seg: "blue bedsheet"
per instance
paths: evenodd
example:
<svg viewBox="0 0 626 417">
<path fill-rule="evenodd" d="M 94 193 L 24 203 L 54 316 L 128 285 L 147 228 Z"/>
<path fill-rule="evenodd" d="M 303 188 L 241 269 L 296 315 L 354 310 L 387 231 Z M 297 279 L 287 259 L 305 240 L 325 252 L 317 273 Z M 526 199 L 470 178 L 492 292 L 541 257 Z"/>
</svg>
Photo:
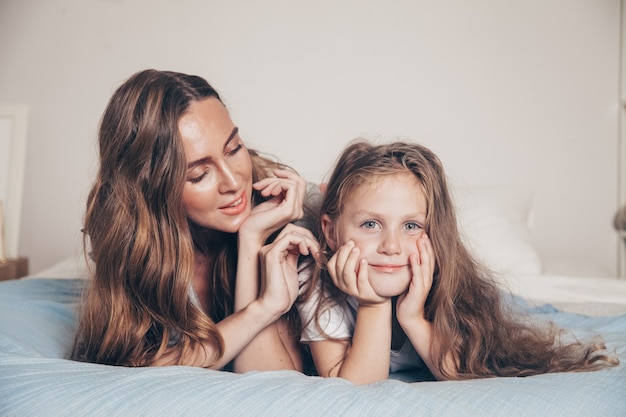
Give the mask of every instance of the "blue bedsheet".
<svg viewBox="0 0 626 417">
<path fill-rule="evenodd" d="M 188 367 L 129 368 L 75 362 L 64 359 L 75 325 L 75 309 L 85 282 L 81 280 L 27 279 L 0 283 L 0 416 L 248 416 L 404 416 L 626 416 L 626 316 L 594 318 L 558 312 L 548 306 L 533 312 L 538 316 L 546 316 L 584 339 L 600 333 L 609 347 L 617 352 L 622 363 L 618 367 L 596 372 L 549 374 L 524 378 L 495 378 L 467 381 L 407 383 L 392 379 L 364 386 L 356 386 L 342 379 L 311 377 L 292 371 L 252 372 L 241 375 Z"/>
</svg>

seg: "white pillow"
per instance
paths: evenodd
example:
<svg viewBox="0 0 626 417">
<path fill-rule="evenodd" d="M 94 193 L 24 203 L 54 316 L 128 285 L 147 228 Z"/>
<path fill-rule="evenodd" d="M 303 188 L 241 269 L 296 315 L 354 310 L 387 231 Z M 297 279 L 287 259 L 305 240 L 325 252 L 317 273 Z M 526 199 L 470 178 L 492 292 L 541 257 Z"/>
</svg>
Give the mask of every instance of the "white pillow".
<svg viewBox="0 0 626 417">
<path fill-rule="evenodd" d="M 532 244 L 530 230 L 532 218 L 532 194 L 530 190 L 515 186 L 483 186 L 461 187 L 457 186 L 452 189 L 452 194 L 456 204 L 459 227 L 461 231 L 463 241 L 479 260 L 483 262 L 496 273 L 508 275 L 539 275 L 542 270 L 540 256 Z"/>
</svg>

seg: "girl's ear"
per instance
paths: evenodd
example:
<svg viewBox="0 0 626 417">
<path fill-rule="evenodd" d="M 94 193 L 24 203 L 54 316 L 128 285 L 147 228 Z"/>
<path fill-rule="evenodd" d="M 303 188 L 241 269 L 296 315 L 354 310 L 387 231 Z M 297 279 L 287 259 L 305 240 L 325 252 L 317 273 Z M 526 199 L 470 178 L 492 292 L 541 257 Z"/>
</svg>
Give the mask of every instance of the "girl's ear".
<svg viewBox="0 0 626 417">
<path fill-rule="evenodd" d="M 334 223 L 330 217 L 325 213 L 321 218 L 321 225 L 324 236 L 327 243 L 331 250 L 336 251 L 338 246 L 337 242 L 336 229 Z"/>
</svg>

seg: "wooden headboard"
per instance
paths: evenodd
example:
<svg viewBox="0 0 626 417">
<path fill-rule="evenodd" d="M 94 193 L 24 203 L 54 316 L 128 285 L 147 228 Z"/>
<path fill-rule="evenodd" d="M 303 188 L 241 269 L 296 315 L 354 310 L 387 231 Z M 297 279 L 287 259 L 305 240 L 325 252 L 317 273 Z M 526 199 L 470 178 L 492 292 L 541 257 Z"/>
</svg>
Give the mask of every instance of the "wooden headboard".
<svg viewBox="0 0 626 417">
<path fill-rule="evenodd" d="M 18 249 L 24 175 L 26 147 L 27 107 L 19 105 L 6 105 L 0 104 L 0 202 L 2 202 L 2 217 L 0 221 L 3 226 L 3 239 L 0 244 L 2 248 L 0 255 L 9 258 L 17 257 Z"/>
</svg>

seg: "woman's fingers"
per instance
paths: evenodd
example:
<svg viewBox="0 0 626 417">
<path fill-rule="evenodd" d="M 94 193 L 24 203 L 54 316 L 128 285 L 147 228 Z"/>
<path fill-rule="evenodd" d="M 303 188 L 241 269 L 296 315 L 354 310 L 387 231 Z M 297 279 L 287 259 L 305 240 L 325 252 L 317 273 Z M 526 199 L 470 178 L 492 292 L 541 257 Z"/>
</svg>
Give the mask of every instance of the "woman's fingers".
<svg viewBox="0 0 626 417">
<path fill-rule="evenodd" d="M 292 223 L 288 223 L 280 232 L 276 238 L 279 239 L 286 235 L 290 233 L 296 233 L 301 235 L 305 237 L 310 240 L 317 241 L 312 232 L 304 227 L 296 225 Z"/>
<path fill-rule="evenodd" d="M 319 247 L 311 232 L 304 228 L 293 225 L 288 232 L 279 234 L 273 243 L 264 246 L 261 250 L 261 256 L 267 259 L 272 259 L 278 261 L 283 261 L 287 258 L 289 254 L 303 255 L 316 254 L 319 252 Z"/>
<path fill-rule="evenodd" d="M 297 297 L 299 288 L 299 282 L 297 268 L 298 259 L 300 255 L 318 254 L 319 250 L 317 241 L 299 233 L 291 232 L 279 237 L 272 243 L 261 248 L 260 253 L 262 272 L 262 297 L 267 300 L 269 304 L 274 306 L 283 312 L 289 309 Z"/>
<path fill-rule="evenodd" d="M 288 170 L 274 170 L 275 177 L 269 177 L 259 181 L 252 186 L 260 192 L 263 197 L 272 197 L 272 201 L 280 207 L 284 207 L 288 208 L 295 218 L 291 219 L 292 220 L 299 218 L 303 215 L 302 207 L 306 193 L 306 181 L 297 174 Z"/>
<path fill-rule="evenodd" d="M 289 170 L 278 169 L 274 171 L 274 177 L 268 177 L 263 179 L 259 181 L 254 184 L 255 189 L 260 190 L 273 183 L 282 180 L 286 180 L 291 183 L 295 185 L 299 191 L 306 191 L 306 181 L 300 176 L 296 173 Z"/>
<path fill-rule="evenodd" d="M 253 187 L 269 199 L 253 207 L 251 214 L 241 226 L 240 231 L 251 240 L 263 242 L 275 231 L 289 223 L 303 217 L 304 213 L 303 204 L 306 193 L 306 181 L 293 172 L 286 170 L 275 170 L 275 177 L 268 177 L 254 184 Z"/>
</svg>

